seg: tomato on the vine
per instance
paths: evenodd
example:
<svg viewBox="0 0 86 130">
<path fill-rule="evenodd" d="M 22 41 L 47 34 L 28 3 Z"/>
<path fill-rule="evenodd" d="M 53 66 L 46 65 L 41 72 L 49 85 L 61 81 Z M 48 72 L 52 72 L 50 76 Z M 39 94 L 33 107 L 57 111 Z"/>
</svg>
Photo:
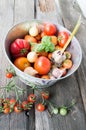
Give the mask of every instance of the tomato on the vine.
<svg viewBox="0 0 86 130">
<path fill-rule="evenodd" d="M 46 23 L 44 26 L 44 31 L 46 35 L 54 35 L 56 33 L 57 29 L 55 25 L 51 23 Z"/>
<path fill-rule="evenodd" d="M 8 78 L 12 78 L 13 77 L 13 73 L 9 72 L 7 73 L 6 74 L 7 79 Z"/>
<path fill-rule="evenodd" d="M 51 64 L 50 60 L 46 57 L 44 56 L 40 56 L 36 61 L 34 64 L 35 71 L 36 70 L 37 70 L 39 74 L 43 75 L 47 74 L 50 70 L 51 66 Z"/>
<path fill-rule="evenodd" d="M 28 110 L 28 101 L 23 101 L 22 103 L 22 107 L 24 110 Z"/>
<path fill-rule="evenodd" d="M 10 107 L 6 107 L 5 109 L 4 107 L 3 113 L 7 114 L 10 113 Z"/>
<path fill-rule="evenodd" d="M 60 31 L 62 32 L 59 32 L 58 37 L 58 42 L 60 47 L 64 47 L 64 46 L 66 43 L 69 37 L 69 36 L 68 32 L 64 31 Z"/>
<path fill-rule="evenodd" d="M 44 99 L 48 99 L 49 97 L 49 92 L 48 91 L 44 92 L 44 90 L 41 94 Z"/>
<path fill-rule="evenodd" d="M 11 44 L 10 49 L 10 51 L 13 57 L 15 58 L 21 56 L 26 56 L 30 48 L 30 46 L 29 42 L 23 39 L 17 39 Z"/>
<path fill-rule="evenodd" d="M 30 94 L 27 99 L 28 101 L 34 103 L 36 100 L 36 96 L 34 94 Z"/>
<path fill-rule="evenodd" d="M 18 113 L 22 112 L 22 108 L 21 104 L 17 104 L 14 106 L 14 110 L 17 114 Z"/>
<path fill-rule="evenodd" d="M 38 105 L 37 103 L 36 109 L 41 112 L 43 112 L 45 109 L 45 105 L 41 103 L 39 103 Z"/>
</svg>

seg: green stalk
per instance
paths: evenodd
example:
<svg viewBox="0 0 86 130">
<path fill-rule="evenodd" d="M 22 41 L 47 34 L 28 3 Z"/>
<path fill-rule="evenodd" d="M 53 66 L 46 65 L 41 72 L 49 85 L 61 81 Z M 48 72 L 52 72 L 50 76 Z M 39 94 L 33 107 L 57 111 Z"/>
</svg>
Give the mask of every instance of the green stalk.
<svg viewBox="0 0 86 130">
<path fill-rule="evenodd" d="M 63 53 L 67 47 L 74 36 L 78 30 L 81 23 L 81 14 L 76 24 L 76 26 L 75 26 L 73 31 L 70 36 L 68 40 L 64 46 L 61 52 Z"/>
</svg>

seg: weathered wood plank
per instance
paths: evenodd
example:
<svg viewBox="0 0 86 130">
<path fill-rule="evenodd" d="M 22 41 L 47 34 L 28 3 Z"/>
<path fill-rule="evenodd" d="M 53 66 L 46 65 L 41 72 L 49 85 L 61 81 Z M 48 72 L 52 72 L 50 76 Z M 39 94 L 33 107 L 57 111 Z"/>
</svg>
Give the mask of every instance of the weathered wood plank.
<svg viewBox="0 0 86 130">
<path fill-rule="evenodd" d="M 34 18 L 34 1 L 30 1 L 26 0 L 25 1 L 21 0 L 23 1 L 19 0 L 15 0 L 14 7 L 14 14 L 13 19 L 14 17 L 13 22 L 13 24 L 16 24 L 21 22 L 28 21 Z M 31 113 L 30 114 L 29 119 L 25 114 L 25 112 L 23 112 L 20 114 L 12 113 L 10 116 L 10 129 L 13 130 L 22 130 L 20 129 L 25 130 L 26 130 L 30 129 L 28 130 L 33 130 L 35 126 L 34 125 L 34 118 L 35 120 L 34 115 L 34 110 L 29 112 Z M 25 100 L 26 100 L 29 93 L 33 92 L 32 91 L 30 88 L 29 91 L 24 95 L 25 96 L 20 99 Z M 18 85 L 24 87 L 22 88 L 26 88 L 29 86 L 27 86 L 20 81 L 18 81 Z"/>
<path fill-rule="evenodd" d="M 58 82 L 56 84 L 49 88 L 47 88 L 48 92 L 49 90 L 51 94 L 52 95 L 50 99 L 51 101 L 55 103 L 59 106 L 70 103 L 72 99 L 74 99 L 78 102 L 77 103 L 71 112 L 65 117 L 57 116 L 57 115 L 50 118 L 48 116 L 47 111 L 46 111 L 41 114 L 37 111 L 35 113 L 36 126 L 36 130 L 40 130 L 38 129 L 45 130 L 80 130 L 85 130 L 86 128 L 85 116 L 84 109 L 83 105 L 79 88 L 79 85 L 76 79 L 74 74 L 68 78 Z M 72 5 L 72 1 L 67 2 L 60 0 L 61 4 L 56 6 L 54 6 L 53 11 L 48 12 L 47 7 L 47 2 L 49 3 L 48 5 L 48 9 L 51 6 L 53 6 L 55 1 L 54 0 L 52 5 L 52 0 L 50 1 L 46 0 L 42 0 L 43 4 L 43 9 L 42 7 L 42 3 L 38 0 L 37 9 L 37 18 L 45 20 L 44 19 L 61 23 L 61 25 L 63 21 L 63 24 L 70 30 L 72 30 L 74 26 L 74 20 L 77 21 L 76 19 L 77 14 L 74 13 L 75 9 L 74 11 L 73 6 L 71 7 L 73 11 L 73 15 L 74 17 L 71 16 L 72 13 L 69 7 Z M 69 26 L 68 27 L 66 23 L 68 23 Z M 60 10 L 58 7 L 60 7 L 60 6 L 61 6 Z M 58 18 L 56 17 L 57 15 L 58 17 Z M 68 4 L 66 3 L 68 2 Z M 69 16 L 70 14 L 70 18 Z M 56 2 L 57 4 L 57 1 Z M 79 13 L 78 14 L 79 16 Z M 59 19 L 60 18 L 62 19 Z"/>
<path fill-rule="evenodd" d="M 0 71 L 1 75 L 0 73 L 0 86 L 5 86 L 7 82 L 9 82 L 10 81 L 5 78 L 5 69 L 8 68 L 9 63 L 8 62 L 4 56 L 3 58 L 4 53 L 3 52 L 3 45 L 6 35 L 8 31 L 13 25 L 23 21 L 26 21 L 34 18 L 34 1 L 29 1 L 11 0 L 5 1 L 7 0 L 2 0 L 4 1 L 0 1 L 0 31 L 1 29 L 0 38 L 0 60 L 2 64 L 1 63 Z M 22 112 L 22 113 L 18 115 L 19 114 L 13 113 L 7 115 L 1 114 L 0 115 L 0 130 L 22 130 L 20 129 L 25 130 L 33 130 L 34 128 L 34 111 L 31 111 L 30 114 L 30 118 L 26 117 L 25 113 Z M 18 85 L 26 88 L 26 85 L 24 84 L 18 79 L 17 83 Z M 22 99 L 27 99 L 27 95 L 31 92 L 32 92 L 32 90 L 28 90 L 30 91 L 26 93 Z M 15 96 L 15 94 L 11 93 L 10 95 L 12 96 Z M 10 96 L 9 95 L 8 93 L 6 96 Z"/>
<path fill-rule="evenodd" d="M 78 32 L 76 36 L 80 43 L 82 50 L 83 56 L 81 65 L 76 73 L 75 72 L 76 79 L 80 88 L 81 94 L 82 96 L 85 109 L 85 113 L 86 111 L 86 99 L 85 101 L 86 97 L 86 86 L 85 88 L 86 84 L 86 72 L 85 74 L 86 70 L 86 64 L 85 66 L 86 62 L 86 55 L 85 57 L 86 51 L 86 41 L 85 43 L 86 39 L 86 30 L 85 32 L 86 28 L 86 19 L 85 21 L 82 15 L 82 23 Z M 62 10 L 63 17 L 64 19 L 64 23 L 66 27 L 71 29 L 72 30 L 72 25 L 73 27 L 78 18 L 81 13 L 80 10 L 76 10 L 76 8 L 77 7 L 73 6 L 73 4 L 72 0 L 69 2 L 68 0 L 64 2 L 65 1 L 61 0 L 60 3 Z M 65 8 L 64 3 L 65 4 L 70 8 Z M 65 9 L 65 13 L 63 10 Z M 71 6 L 70 4 L 71 1 Z M 71 28 L 70 27 L 71 24 Z M 69 10 L 71 11 L 68 11 Z"/>
<path fill-rule="evenodd" d="M 0 77 L 0 86 L 5 86 L 5 85 L 7 81 L 5 77 L 5 70 L 8 65 L 8 63 L 4 55 L 3 50 L 3 45 L 6 34 L 11 26 L 12 26 L 13 22 L 13 12 L 14 0 L 7 0 L 9 1 L 4 0 L 2 1 L 0 1 L 0 31 L 1 29 L 0 34 L 0 62 L 1 60 L 0 69 L 0 74 L 1 72 Z M 3 129 L 5 130 L 9 130 L 9 126 L 10 122 L 9 124 L 10 120 L 9 115 L 0 114 L 0 129 L 3 130 Z M 0 90 L 0 94 L 1 96 L 1 92 Z"/>
</svg>

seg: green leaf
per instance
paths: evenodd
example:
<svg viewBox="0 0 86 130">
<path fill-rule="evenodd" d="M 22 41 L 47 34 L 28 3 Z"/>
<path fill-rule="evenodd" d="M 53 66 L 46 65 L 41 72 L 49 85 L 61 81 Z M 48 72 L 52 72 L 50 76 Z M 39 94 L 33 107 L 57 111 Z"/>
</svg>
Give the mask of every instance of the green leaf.
<svg viewBox="0 0 86 130">
<path fill-rule="evenodd" d="M 42 43 L 38 44 L 35 45 L 33 49 L 33 51 L 38 52 L 43 52 L 41 51 L 49 52 L 53 52 L 55 50 L 55 46 L 54 45 L 51 41 L 51 37 L 49 36 L 44 36 L 42 39 Z"/>
</svg>

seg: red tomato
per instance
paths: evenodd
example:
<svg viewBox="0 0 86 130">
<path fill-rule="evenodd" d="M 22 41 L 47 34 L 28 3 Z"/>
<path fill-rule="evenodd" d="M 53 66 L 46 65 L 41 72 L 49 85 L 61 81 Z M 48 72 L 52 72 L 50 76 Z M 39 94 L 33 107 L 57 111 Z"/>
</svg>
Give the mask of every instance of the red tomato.
<svg viewBox="0 0 86 130">
<path fill-rule="evenodd" d="M 44 31 L 46 34 L 47 35 L 54 35 L 56 33 L 57 29 L 55 25 L 50 23 L 46 23 L 44 26 Z"/>
<path fill-rule="evenodd" d="M 10 99 L 9 103 L 11 108 L 13 108 L 16 103 L 16 99 Z"/>
<path fill-rule="evenodd" d="M 69 37 L 69 34 L 67 32 L 63 31 L 61 32 L 59 32 L 58 37 L 58 42 L 60 47 L 64 47 L 64 46 L 66 43 Z"/>
<path fill-rule="evenodd" d="M 30 48 L 30 46 L 29 42 L 23 39 L 17 39 L 11 44 L 10 49 L 10 51 L 13 57 L 15 57 L 26 56 L 26 55 L 28 52 Z"/>
<path fill-rule="evenodd" d="M 33 94 L 31 94 L 29 95 L 27 100 L 30 102 L 34 103 L 36 99 L 36 96 Z"/>
<path fill-rule="evenodd" d="M 39 74 L 43 75 L 47 74 L 50 70 L 51 66 L 51 63 L 49 59 L 44 56 L 40 56 L 36 61 L 34 64 L 35 71 L 36 70 L 37 70 Z"/>
<path fill-rule="evenodd" d="M 22 103 L 22 107 L 24 110 L 28 110 L 28 101 L 23 101 Z"/>
<path fill-rule="evenodd" d="M 38 103 L 40 104 L 37 104 L 36 109 L 41 112 L 43 112 L 45 109 L 45 105 L 41 104 L 43 103 Z"/>
<path fill-rule="evenodd" d="M 22 108 L 21 104 L 17 104 L 14 106 L 14 110 L 17 114 L 18 113 L 22 112 Z"/>
<path fill-rule="evenodd" d="M 6 75 L 7 78 L 12 78 L 13 76 L 14 75 L 10 72 L 6 73 Z"/>
<path fill-rule="evenodd" d="M 48 99 L 49 97 L 49 92 L 47 91 L 45 92 L 43 92 L 41 93 L 44 99 Z"/>
</svg>

